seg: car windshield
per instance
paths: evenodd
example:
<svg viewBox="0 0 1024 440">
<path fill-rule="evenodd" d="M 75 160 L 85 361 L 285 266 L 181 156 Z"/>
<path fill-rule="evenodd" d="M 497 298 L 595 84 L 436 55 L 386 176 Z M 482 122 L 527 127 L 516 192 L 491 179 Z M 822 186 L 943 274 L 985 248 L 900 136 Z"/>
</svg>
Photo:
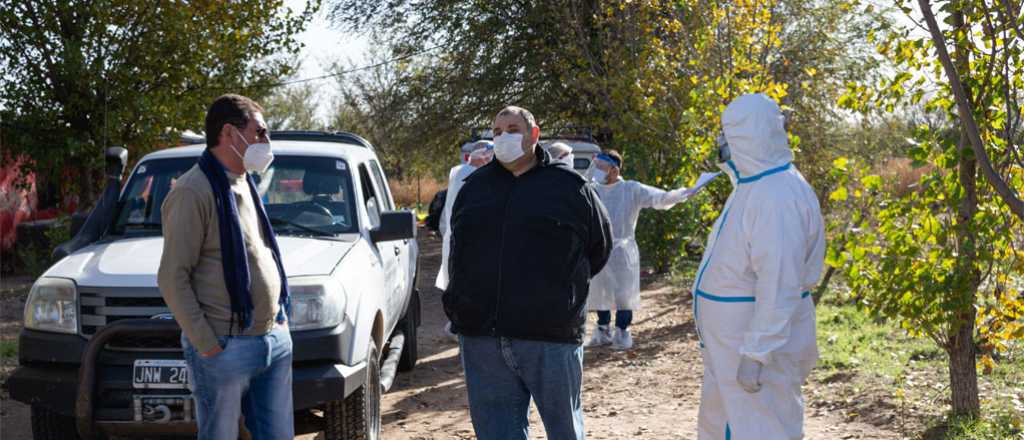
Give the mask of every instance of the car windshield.
<svg viewBox="0 0 1024 440">
<path fill-rule="evenodd" d="M 358 232 L 352 194 L 352 188 L 348 165 L 344 160 L 324 157 L 278 155 L 266 172 L 253 175 L 257 190 L 264 204 L 275 233 L 286 235 L 331 236 Z M 110 232 L 114 235 L 148 235 L 161 233 L 161 205 L 178 178 L 195 165 L 196 158 L 151 159 L 139 165 L 123 191 L 115 223 Z"/>
</svg>

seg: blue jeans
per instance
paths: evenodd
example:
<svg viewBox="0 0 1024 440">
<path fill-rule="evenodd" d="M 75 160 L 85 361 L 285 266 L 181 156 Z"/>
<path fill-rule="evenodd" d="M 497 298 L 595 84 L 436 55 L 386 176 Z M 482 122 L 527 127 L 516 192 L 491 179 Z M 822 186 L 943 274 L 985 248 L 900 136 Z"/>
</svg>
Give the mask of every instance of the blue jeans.
<svg viewBox="0 0 1024 440">
<path fill-rule="evenodd" d="M 189 369 L 190 383 L 196 405 L 196 415 L 199 440 L 238 439 L 238 420 L 243 414 L 246 427 L 254 440 L 294 439 L 292 387 L 292 343 L 289 331 L 281 326 L 275 326 L 271 332 L 262 336 L 241 336 L 217 337 L 224 351 L 209 358 L 203 358 L 189 342 L 183 333 L 181 338 L 185 359 Z"/>
<path fill-rule="evenodd" d="M 503 440 L 528 439 L 529 426 L 528 417 L 531 396 L 535 401 L 549 440 L 585 440 L 581 393 L 583 349 L 580 345 L 505 338 L 460 336 L 462 362 L 465 373 L 471 418 L 478 440 Z"/>
<path fill-rule="evenodd" d="M 633 314 L 631 310 L 617 310 L 615 316 L 616 326 L 623 330 L 627 329 L 632 322 Z M 610 311 L 597 311 L 598 320 L 596 324 L 606 326 L 611 323 L 611 315 Z"/>
</svg>

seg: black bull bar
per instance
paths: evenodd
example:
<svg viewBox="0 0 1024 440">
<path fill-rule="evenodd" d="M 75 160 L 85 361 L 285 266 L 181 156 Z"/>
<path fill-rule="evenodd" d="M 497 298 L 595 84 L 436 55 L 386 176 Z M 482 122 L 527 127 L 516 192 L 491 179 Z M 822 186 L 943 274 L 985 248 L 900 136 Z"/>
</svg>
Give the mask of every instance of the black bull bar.
<svg viewBox="0 0 1024 440">
<path fill-rule="evenodd" d="M 97 428 L 94 414 L 96 377 L 98 373 L 96 362 L 107 343 L 115 337 L 126 334 L 131 334 L 137 336 L 156 336 L 165 335 L 169 333 L 180 334 L 181 330 L 178 324 L 174 320 L 166 319 L 127 319 L 114 322 L 100 329 L 93 335 L 82 356 L 75 412 L 76 424 L 79 435 L 83 440 L 93 440 L 97 438 Z"/>
</svg>

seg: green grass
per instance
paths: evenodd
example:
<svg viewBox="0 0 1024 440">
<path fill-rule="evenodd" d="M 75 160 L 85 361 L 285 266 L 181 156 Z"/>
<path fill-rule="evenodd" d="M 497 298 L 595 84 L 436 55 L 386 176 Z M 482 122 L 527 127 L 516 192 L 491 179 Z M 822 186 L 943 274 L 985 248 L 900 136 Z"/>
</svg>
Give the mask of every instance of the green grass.
<svg viewBox="0 0 1024 440">
<path fill-rule="evenodd" d="M 945 424 L 945 431 L 940 438 L 947 440 L 1000 440 L 1024 438 L 1021 434 L 1020 427 L 1020 420 L 1006 415 L 1002 415 L 981 420 L 955 419 Z"/>
<path fill-rule="evenodd" d="M 818 338 L 821 355 L 818 366 L 826 371 L 865 370 L 882 377 L 895 380 L 911 365 L 937 363 L 941 366 L 945 359 L 945 353 L 929 340 L 909 337 L 889 322 L 874 320 L 862 311 L 851 305 L 835 305 L 824 302 L 817 307 Z"/>
<path fill-rule="evenodd" d="M 0 341 L 0 359 L 8 360 L 17 358 L 18 349 L 17 345 L 17 341 L 12 340 L 10 341 Z"/>
<path fill-rule="evenodd" d="M 849 378 L 848 392 L 875 396 L 899 408 L 909 408 L 893 426 L 909 438 L 961 440 L 976 439 L 1024 439 L 1021 433 L 1024 415 L 1024 347 L 1018 344 L 1017 349 L 997 361 L 997 368 L 986 374 L 979 369 L 979 383 L 983 417 L 978 420 L 949 419 L 946 415 L 948 409 L 948 370 L 946 353 L 931 340 L 911 337 L 894 322 L 874 319 L 853 305 L 823 302 L 817 306 L 818 334 L 820 358 L 815 375 L 817 380 L 825 382 L 839 373 Z"/>
</svg>

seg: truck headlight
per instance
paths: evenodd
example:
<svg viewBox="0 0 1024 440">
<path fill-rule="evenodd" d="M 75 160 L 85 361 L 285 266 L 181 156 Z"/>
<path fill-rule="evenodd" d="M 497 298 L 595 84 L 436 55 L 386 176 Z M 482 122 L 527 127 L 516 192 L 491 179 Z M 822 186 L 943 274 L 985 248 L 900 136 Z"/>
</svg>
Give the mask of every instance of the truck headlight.
<svg viewBox="0 0 1024 440">
<path fill-rule="evenodd" d="M 322 278 L 318 279 L 301 279 L 289 280 L 292 313 L 290 319 L 289 326 L 290 330 L 308 330 L 333 327 L 340 325 L 343 321 L 346 297 L 344 290 L 336 281 Z"/>
<path fill-rule="evenodd" d="M 24 322 L 26 328 L 37 330 L 74 334 L 78 332 L 78 305 L 76 287 L 72 280 L 58 278 L 40 278 L 33 286 L 27 299 L 24 311 Z"/>
</svg>

